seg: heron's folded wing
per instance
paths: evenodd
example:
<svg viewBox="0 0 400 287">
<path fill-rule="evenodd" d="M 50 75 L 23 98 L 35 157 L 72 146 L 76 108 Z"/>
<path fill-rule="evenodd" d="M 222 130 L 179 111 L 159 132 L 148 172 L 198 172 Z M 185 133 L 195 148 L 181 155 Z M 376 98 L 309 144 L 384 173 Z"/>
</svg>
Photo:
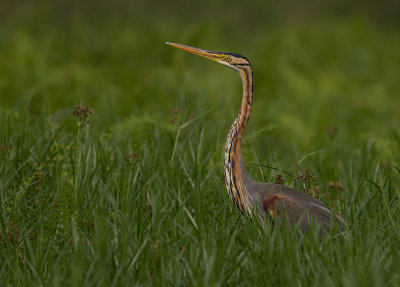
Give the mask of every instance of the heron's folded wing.
<svg viewBox="0 0 400 287">
<path fill-rule="evenodd" d="M 303 213 L 304 213 L 304 209 L 303 209 L 294 201 L 290 197 L 283 195 L 278 194 L 274 194 L 263 199 L 263 207 L 264 211 L 268 214 L 274 219 L 286 217 L 290 223 L 294 223 L 298 221 Z"/>
<path fill-rule="evenodd" d="M 311 219 L 327 227 L 330 227 L 332 223 L 332 217 L 333 213 L 326 207 L 324 205 L 316 204 L 312 201 L 300 200 L 289 197 L 291 196 L 280 194 L 275 194 L 264 198 L 262 202 L 264 211 L 271 216 L 274 220 L 286 218 L 291 224 L 295 224 L 299 222 L 302 229 L 306 229 Z M 339 221 L 343 222 L 343 218 L 339 215 L 335 213 L 336 216 Z"/>
</svg>

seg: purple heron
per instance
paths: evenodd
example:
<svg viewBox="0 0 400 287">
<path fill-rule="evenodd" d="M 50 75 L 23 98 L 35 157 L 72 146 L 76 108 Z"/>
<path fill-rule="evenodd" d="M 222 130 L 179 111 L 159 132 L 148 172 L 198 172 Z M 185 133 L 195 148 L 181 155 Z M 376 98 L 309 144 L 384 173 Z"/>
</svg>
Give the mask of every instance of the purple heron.
<svg viewBox="0 0 400 287">
<path fill-rule="evenodd" d="M 325 232 L 335 225 L 340 229 L 344 221 L 341 215 L 331 210 L 322 202 L 306 194 L 283 185 L 270 183 L 258 182 L 253 181 L 248 175 L 244 166 L 241 154 L 242 137 L 246 126 L 250 116 L 253 102 L 253 74 L 250 62 L 246 57 L 235 53 L 217 52 L 201 49 L 185 45 L 167 42 L 167 44 L 190 53 L 204 57 L 217 62 L 233 69 L 237 71 L 242 79 L 243 89 L 243 95 L 240 109 L 229 131 L 225 145 L 224 162 L 225 180 L 226 188 L 230 198 L 242 214 L 250 217 L 254 211 L 260 218 L 270 218 L 275 221 L 284 218 L 288 221 L 290 225 L 298 225 L 303 232 L 308 230 L 309 222 L 313 221 L 317 222 L 321 232 Z"/>
</svg>

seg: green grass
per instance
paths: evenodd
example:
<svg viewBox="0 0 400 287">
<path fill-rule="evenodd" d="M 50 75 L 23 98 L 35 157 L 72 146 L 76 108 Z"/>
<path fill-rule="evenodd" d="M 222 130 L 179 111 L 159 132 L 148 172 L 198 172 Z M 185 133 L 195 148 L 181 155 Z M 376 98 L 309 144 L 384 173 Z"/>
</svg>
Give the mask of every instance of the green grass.
<svg viewBox="0 0 400 287">
<path fill-rule="evenodd" d="M 24 20 L 23 24 L 10 20 L 1 26 L 0 57 L 0 146 L 0 285 L 98 286 L 135 285 L 212 286 L 400 286 L 400 253 L 400 128 L 400 36 L 393 28 L 369 24 L 361 20 L 329 20 L 300 26 L 258 24 L 251 29 L 239 25 L 200 22 L 185 25 L 177 20 L 157 21 L 110 18 L 90 22 L 78 17 L 76 22 L 50 25 L 47 19 Z M 317 181 L 309 184 L 319 188 L 318 198 L 344 215 L 346 222 L 346 239 L 338 238 L 334 233 L 320 240 L 314 230 L 300 239 L 284 226 L 260 225 L 241 216 L 229 200 L 223 181 L 223 147 L 226 134 L 240 104 L 240 81 L 238 75 L 226 68 L 168 47 L 165 41 L 189 44 L 203 48 L 243 53 L 252 60 L 254 71 L 254 108 L 244 143 L 244 156 L 248 171 L 254 179 L 274 182 L 277 175 L 282 173 L 286 185 L 303 188 L 300 181 L 294 181 L 295 174 L 311 169 Z M 94 110 L 88 124 L 72 114 L 79 104 Z M 328 187 L 330 181 L 344 185 L 344 191 Z M 242 43 L 234 34 L 246 31 L 246 40 Z"/>
</svg>

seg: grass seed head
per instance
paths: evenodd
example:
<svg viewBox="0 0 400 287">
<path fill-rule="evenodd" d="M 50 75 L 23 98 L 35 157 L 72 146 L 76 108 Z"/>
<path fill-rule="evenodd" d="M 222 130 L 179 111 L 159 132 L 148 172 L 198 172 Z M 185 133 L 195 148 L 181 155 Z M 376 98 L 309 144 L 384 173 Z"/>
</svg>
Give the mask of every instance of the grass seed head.
<svg viewBox="0 0 400 287">
<path fill-rule="evenodd" d="M 327 186 L 328 189 L 331 190 L 335 188 L 335 183 L 332 181 L 328 181 Z"/>
<path fill-rule="evenodd" d="M 80 105 L 73 111 L 73 115 L 74 115 L 78 118 L 79 122 L 83 122 L 83 121 L 87 123 L 88 125 L 90 122 L 90 117 L 93 113 L 93 109 L 92 111 L 89 107 L 81 106 Z"/>
<path fill-rule="evenodd" d="M 284 180 L 282 175 L 280 174 L 278 174 L 275 179 L 275 184 L 285 185 L 284 184 Z"/>
<path fill-rule="evenodd" d="M 341 182 L 337 182 L 336 185 L 336 189 L 339 191 L 344 191 L 344 187 L 342 183 Z"/>
</svg>

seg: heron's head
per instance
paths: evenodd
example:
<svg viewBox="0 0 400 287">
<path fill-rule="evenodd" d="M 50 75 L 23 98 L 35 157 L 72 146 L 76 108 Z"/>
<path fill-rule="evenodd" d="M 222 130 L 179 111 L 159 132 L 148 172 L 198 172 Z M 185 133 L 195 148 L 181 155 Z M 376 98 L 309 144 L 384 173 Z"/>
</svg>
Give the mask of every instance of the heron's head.
<svg viewBox="0 0 400 287">
<path fill-rule="evenodd" d="M 168 45 L 172 46 L 190 53 L 204 57 L 212 60 L 229 67 L 233 69 L 238 70 L 242 69 L 246 67 L 251 67 L 249 60 L 245 57 L 241 55 L 234 53 L 221 52 L 217 52 L 201 49 L 185 45 L 167 42 Z"/>
</svg>

